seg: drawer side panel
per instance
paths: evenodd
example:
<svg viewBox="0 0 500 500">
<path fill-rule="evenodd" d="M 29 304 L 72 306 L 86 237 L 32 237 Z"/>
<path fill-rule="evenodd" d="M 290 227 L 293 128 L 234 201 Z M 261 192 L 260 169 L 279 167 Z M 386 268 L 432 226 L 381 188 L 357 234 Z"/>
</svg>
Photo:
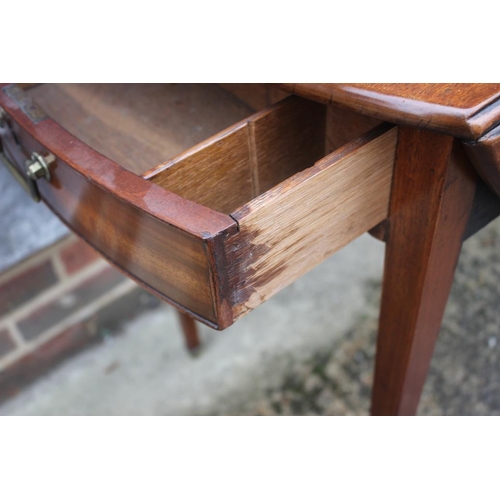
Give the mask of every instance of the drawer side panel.
<svg viewBox="0 0 500 500">
<path fill-rule="evenodd" d="M 232 216 L 239 222 L 240 233 L 228 241 L 229 280 L 233 291 L 233 312 L 235 319 L 245 314 L 297 279 L 325 259 L 387 217 L 398 129 L 384 124 L 319 161 L 311 168 L 297 174 L 251 202 Z"/>
</svg>

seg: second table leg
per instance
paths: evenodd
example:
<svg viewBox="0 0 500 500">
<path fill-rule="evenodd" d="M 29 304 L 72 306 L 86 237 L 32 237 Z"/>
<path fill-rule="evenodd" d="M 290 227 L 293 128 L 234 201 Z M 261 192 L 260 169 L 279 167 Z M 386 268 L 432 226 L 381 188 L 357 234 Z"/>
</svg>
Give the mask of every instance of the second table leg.
<svg viewBox="0 0 500 500">
<path fill-rule="evenodd" d="M 372 403 L 372 415 L 412 415 L 416 413 L 445 309 L 462 243 L 462 239 L 471 209 L 476 185 L 476 175 L 458 141 L 451 137 L 410 128 L 400 127 L 390 204 L 382 297 Z"/>
<path fill-rule="evenodd" d="M 200 347 L 201 343 L 199 337 L 197 322 L 192 318 L 186 314 L 176 310 L 182 330 L 186 346 L 191 353 L 196 353 Z"/>
</svg>

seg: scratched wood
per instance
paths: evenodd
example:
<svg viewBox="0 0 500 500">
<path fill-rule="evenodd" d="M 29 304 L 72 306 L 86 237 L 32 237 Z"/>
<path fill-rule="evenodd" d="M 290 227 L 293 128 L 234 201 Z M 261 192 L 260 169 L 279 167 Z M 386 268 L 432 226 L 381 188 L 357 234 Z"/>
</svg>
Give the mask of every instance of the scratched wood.
<svg viewBox="0 0 500 500">
<path fill-rule="evenodd" d="M 357 237 L 384 219 L 388 213 L 391 183 L 397 137 L 397 129 L 384 124 L 317 162 L 313 167 L 301 172 L 255 199 L 231 215 L 239 223 L 239 233 L 227 240 L 230 288 L 233 292 L 234 315 L 235 319 L 247 313 Z"/>
<path fill-rule="evenodd" d="M 32 123 L 15 102 L 4 96 L 0 99 L 14 122 L 16 132 L 26 151 L 52 152 L 56 158 L 52 182 L 39 181 L 42 198 L 52 210 L 115 265 L 147 288 L 191 315 L 219 328 L 224 328 L 386 217 L 397 131 L 392 125 L 380 125 L 356 139 L 373 122 L 293 95 L 250 116 L 139 177 L 105 157 L 71 135 L 52 119 L 46 119 L 37 124 Z M 336 150 L 324 158 L 328 133 Z"/>
</svg>

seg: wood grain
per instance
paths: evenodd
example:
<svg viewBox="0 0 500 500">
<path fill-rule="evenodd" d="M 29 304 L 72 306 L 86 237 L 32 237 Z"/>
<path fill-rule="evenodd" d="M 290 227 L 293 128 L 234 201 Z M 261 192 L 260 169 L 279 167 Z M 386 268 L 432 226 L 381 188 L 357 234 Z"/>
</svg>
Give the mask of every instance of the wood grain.
<svg viewBox="0 0 500 500">
<path fill-rule="evenodd" d="M 476 175 L 460 144 L 451 137 L 424 131 L 400 127 L 390 206 L 388 237 L 386 250 L 383 287 L 372 403 L 372 415 L 415 415 L 430 363 L 449 293 L 465 230 L 472 206 L 476 183 Z"/>
<path fill-rule="evenodd" d="M 11 124 L 25 152 L 36 151 L 44 155 L 50 152 L 56 157 L 56 164 L 51 168 L 52 178 L 50 183 L 43 180 L 38 182 L 43 200 L 67 225 L 95 248 L 114 265 L 152 292 L 213 327 L 225 328 L 231 322 L 230 305 L 224 301 L 229 292 L 220 288 L 225 281 L 217 278 L 224 270 L 216 268 L 221 260 L 211 255 L 212 249 L 217 247 L 217 240 L 235 232 L 236 224 L 230 217 L 193 203 L 163 189 L 129 172 L 85 145 L 49 118 L 35 125 L 5 93 L 0 91 L 0 105 L 5 108 Z"/>
<path fill-rule="evenodd" d="M 31 89 L 27 92 L 45 111 L 48 115 L 80 140 L 132 172 L 140 174 L 191 147 L 223 129 L 251 114 L 252 110 L 240 101 L 215 85 L 203 84 L 44 84 Z"/>
<path fill-rule="evenodd" d="M 348 143 L 358 138 L 365 133 L 382 123 L 380 120 L 331 105 L 328 105 L 326 113 L 326 149 L 325 154 L 329 154 Z"/>
<path fill-rule="evenodd" d="M 331 145 L 341 145 L 374 122 L 370 119 L 360 119 L 343 110 L 328 111 L 323 105 L 292 96 L 242 121 L 147 173 L 148 180 L 135 176 L 81 142 L 49 118 L 35 124 L 2 92 L 0 101 L 11 117 L 15 131 L 26 151 L 51 152 L 58 158 L 51 183 L 39 182 L 43 199 L 72 229 L 89 242 L 120 269 L 133 277 L 146 288 L 212 326 L 223 329 L 349 242 L 387 217 L 397 133 L 396 127 L 381 125 L 343 146 L 324 158 L 326 129 L 331 130 Z M 170 191 L 174 189 L 188 200 Z"/>
<path fill-rule="evenodd" d="M 326 107 L 326 146 L 325 155 L 330 153 L 349 142 L 357 138 L 377 125 L 381 123 L 381 120 L 350 111 L 340 107 L 331 105 Z M 223 88 L 254 109 L 259 111 L 264 109 L 289 96 L 290 94 L 282 91 L 269 84 L 218 84 Z"/>
<path fill-rule="evenodd" d="M 249 132 L 254 151 L 254 158 L 257 181 L 256 195 L 263 193 L 300 171 L 311 166 L 324 155 L 325 143 L 325 107 L 316 103 L 295 97 L 290 97 L 255 115 L 249 122 Z"/>
<path fill-rule="evenodd" d="M 185 198 L 223 213 L 228 213 L 245 203 L 253 197 L 252 175 L 249 154 L 247 122 L 241 122 L 176 157 L 162 165 L 146 173 L 144 177 L 158 185 Z"/>
<path fill-rule="evenodd" d="M 317 160 L 323 156 L 325 135 L 325 106 L 296 97 L 290 97 L 240 122 L 160 166 L 145 174 L 145 178 L 190 200 L 224 213 L 229 213 L 237 209 L 255 197 L 303 169 L 309 167 Z"/>
<path fill-rule="evenodd" d="M 382 125 L 319 161 L 312 167 L 296 175 L 255 199 L 231 215 L 239 223 L 239 234 L 227 239 L 230 288 L 234 293 L 233 299 L 235 319 L 247 313 L 386 217 L 388 213 L 389 198 L 397 136 L 397 129 Z"/>
<path fill-rule="evenodd" d="M 275 85 L 282 90 L 327 104 L 335 104 L 353 111 L 386 121 L 442 132 L 466 139 L 477 139 L 500 122 L 500 84 L 366 84 L 296 83 Z"/>
</svg>

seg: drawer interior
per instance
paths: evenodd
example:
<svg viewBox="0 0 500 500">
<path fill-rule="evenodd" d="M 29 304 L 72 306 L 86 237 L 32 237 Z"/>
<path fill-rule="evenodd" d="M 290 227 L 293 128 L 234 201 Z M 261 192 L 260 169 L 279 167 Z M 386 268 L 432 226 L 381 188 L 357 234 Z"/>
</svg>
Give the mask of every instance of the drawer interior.
<svg viewBox="0 0 500 500">
<path fill-rule="evenodd" d="M 240 122 L 145 174 L 145 178 L 177 194 L 217 211 L 229 214 L 238 224 L 238 233 L 224 241 L 225 257 L 223 268 L 230 292 L 233 319 L 241 317 L 347 244 L 376 225 L 387 217 L 398 129 L 390 124 L 380 124 L 294 96 L 290 96 Z"/>
<path fill-rule="evenodd" d="M 57 158 L 59 150 L 65 153 L 53 171 L 53 180 L 39 183 L 43 199 L 71 227 L 117 265 L 149 289 L 211 325 L 224 328 L 387 217 L 398 131 L 396 127 L 292 95 L 253 114 L 249 106 L 221 87 L 206 85 L 46 85 L 29 88 L 29 95 L 64 129 L 49 120 L 33 126 L 14 105 L 11 110 L 20 143 L 26 151 L 43 151 L 37 137 Z M 108 158 L 84 147 L 74 147 L 75 138 L 63 128 Z M 173 96 L 183 95 L 193 106 L 184 108 L 182 98 L 178 104 Z"/>
<path fill-rule="evenodd" d="M 325 154 L 325 138 L 326 106 L 293 96 L 291 96 L 237 123 L 215 136 L 161 165 L 145 174 L 145 178 L 183 197 L 217 211 L 229 214 L 293 175 L 311 166 Z"/>
<path fill-rule="evenodd" d="M 127 169 L 139 175 L 253 113 L 251 108 L 228 92 L 213 84 L 41 84 L 25 90 L 28 94 L 47 114 L 80 140 Z"/>
<path fill-rule="evenodd" d="M 25 90 L 32 98 L 52 118 L 83 142 L 128 170 L 149 180 L 174 193 L 219 212 L 230 214 L 271 188 L 297 173 L 311 166 L 328 152 L 352 140 L 353 135 L 346 136 L 345 129 L 353 120 L 343 110 L 338 117 L 339 110 L 293 96 L 288 97 L 252 115 L 252 100 L 245 94 L 240 101 L 241 93 L 213 84 L 41 84 Z M 355 133 L 359 135 L 360 127 L 355 122 Z"/>
</svg>

